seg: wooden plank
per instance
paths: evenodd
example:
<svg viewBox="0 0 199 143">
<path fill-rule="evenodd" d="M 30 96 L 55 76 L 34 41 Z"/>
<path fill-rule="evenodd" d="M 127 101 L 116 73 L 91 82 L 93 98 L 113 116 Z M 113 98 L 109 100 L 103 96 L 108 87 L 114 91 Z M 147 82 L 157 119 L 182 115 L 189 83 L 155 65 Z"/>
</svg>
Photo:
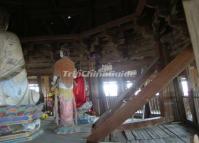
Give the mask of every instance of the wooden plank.
<svg viewBox="0 0 199 143">
<path fill-rule="evenodd" d="M 157 117 L 155 118 L 151 118 L 143 120 L 130 123 L 126 123 L 120 126 L 122 127 L 118 128 L 121 130 L 127 130 L 141 128 L 150 127 L 156 125 L 158 125 L 164 122 L 165 121 L 163 117 Z"/>
<path fill-rule="evenodd" d="M 182 128 L 177 124 L 170 124 L 168 125 L 164 125 L 165 127 L 173 133 L 178 136 L 183 136 L 184 137 L 192 135 L 191 134 Z"/>
<path fill-rule="evenodd" d="M 190 140 L 190 138 L 192 135 L 193 134 L 189 132 L 184 128 L 180 125 L 175 123 L 176 124 L 173 124 L 163 125 L 165 129 L 169 131 L 170 133 L 177 137 L 175 138 L 178 138 L 179 142 L 183 142 L 186 143 L 189 138 Z"/>
<path fill-rule="evenodd" d="M 135 131 L 138 135 L 139 133 L 140 139 L 144 140 L 148 140 L 152 138 L 151 137 L 144 129 L 136 129 Z"/>
<path fill-rule="evenodd" d="M 145 128 L 144 130 L 146 131 L 151 138 L 151 139 L 155 139 L 157 137 L 152 133 L 154 132 L 151 132 L 150 128 Z"/>
<path fill-rule="evenodd" d="M 124 133 L 128 141 L 135 140 L 135 138 L 130 130 L 125 130 Z"/>
<path fill-rule="evenodd" d="M 166 128 L 164 127 L 166 126 L 161 125 L 159 126 L 158 126 L 161 130 L 165 132 L 169 137 L 175 137 L 175 134 L 171 132 Z"/>
<path fill-rule="evenodd" d="M 96 142 L 111 132 L 119 126 L 128 118 L 133 115 L 136 111 L 148 102 L 150 98 L 152 98 L 158 92 L 163 88 L 181 72 L 192 62 L 194 58 L 192 49 L 188 48 L 184 50 L 173 60 L 173 61 L 166 66 L 163 70 L 159 72 L 152 82 L 142 89 L 142 90 L 137 96 L 133 96 L 133 98 L 132 99 L 127 101 L 125 105 L 118 109 L 113 115 L 108 118 L 97 128 L 93 130 L 91 135 L 88 137 L 87 141 L 93 143 L 91 142 Z"/>
<path fill-rule="evenodd" d="M 121 132 L 117 132 L 116 135 L 118 140 L 117 141 L 122 143 L 126 143 L 127 141 L 123 133 Z"/>
<path fill-rule="evenodd" d="M 163 140 L 165 139 L 154 139 L 152 140 L 142 140 L 142 143 L 168 143 Z"/>
<path fill-rule="evenodd" d="M 149 127 L 151 128 L 147 128 L 145 129 L 147 133 L 151 136 L 152 139 L 156 139 L 161 137 L 154 131 L 153 127 Z"/>
<path fill-rule="evenodd" d="M 165 131 L 164 133 L 164 129 L 163 131 L 159 126 L 156 126 L 155 128 L 160 136 L 162 137 L 160 138 L 166 138 L 170 137 Z"/>
<path fill-rule="evenodd" d="M 162 131 L 160 128 L 157 127 L 153 127 L 151 128 L 153 133 L 157 135 L 158 138 L 164 138 L 169 136 L 165 133 L 163 132 Z"/>
<path fill-rule="evenodd" d="M 119 139 L 120 135 L 118 135 L 122 133 L 119 131 L 115 131 L 111 133 L 111 141 L 114 142 L 119 142 L 121 140 Z"/>
<path fill-rule="evenodd" d="M 139 140 L 143 139 L 141 135 L 137 132 L 135 131 L 137 130 L 132 130 L 132 133 L 134 137 L 135 135 L 135 140 Z"/>
</svg>

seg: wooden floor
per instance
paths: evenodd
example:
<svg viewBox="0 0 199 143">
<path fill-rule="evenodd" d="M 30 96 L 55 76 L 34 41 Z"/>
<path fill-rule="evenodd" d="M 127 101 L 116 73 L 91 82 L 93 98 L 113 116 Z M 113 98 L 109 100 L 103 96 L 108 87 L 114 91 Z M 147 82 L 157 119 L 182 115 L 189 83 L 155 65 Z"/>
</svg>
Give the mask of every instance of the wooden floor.
<svg viewBox="0 0 199 143">
<path fill-rule="evenodd" d="M 110 136 L 106 138 L 105 142 L 129 143 L 192 143 L 190 139 L 194 136 L 193 135 L 198 133 L 197 131 L 189 127 L 179 123 L 171 123 L 167 124 L 164 124 L 156 126 L 141 129 L 127 130 L 122 132 L 120 131 L 115 131 Z M 84 125 L 79 127 L 81 127 L 81 131 L 82 132 L 73 134 L 65 135 L 56 135 L 54 131 L 56 127 L 54 123 L 52 123 L 52 120 L 47 120 L 42 122 L 42 128 L 45 132 L 37 138 L 32 141 L 28 142 L 29 143 L 86 143 L 86 139 L 87 137 L 90 133 L 91 127 L 90 125 Z"/>
<path fill-rule="evenodd" d="M 116 130 L 106 141 L 118 142 L 123 143 L 193 143 L 191 142 L 193 135 L 197 133 L 197 131 L 190 128 L 182 124 L 178 123 L 171 123 L 169 124 L 165 124 L 157 126 L 140 129 L 131 130 L 127 130 L 122 132 L 118 132 Z"/>
</svg>

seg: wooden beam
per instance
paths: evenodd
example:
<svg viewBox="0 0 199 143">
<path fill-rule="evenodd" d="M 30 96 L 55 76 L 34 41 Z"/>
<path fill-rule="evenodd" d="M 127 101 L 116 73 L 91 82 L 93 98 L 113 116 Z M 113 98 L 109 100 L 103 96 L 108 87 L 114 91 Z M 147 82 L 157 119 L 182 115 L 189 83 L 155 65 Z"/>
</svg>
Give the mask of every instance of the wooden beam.
<svg viewBox="0 0 199 143">
<path fill-rule="evenodd" d="M 158 125 L 164 123 L 165 120 L 164 117 L 156 117 L 154 118 L 150 118 L 142 120 L 134 121 L 133 121 L 129 123 L 125 123 L 120 126 L 119 130 L 131 130 L 140 128 L 144 128 L 153 126 Z"/>
<path fill-rule="evenodd" d="M 118 27 L 122 24 L 135 20 L 135 14 L 132 14 L 118 19 L 116 20 L 114 20 L 103 25 L 97 27 L 91 30 L 86 31 L 80 34 L 82 38 L 83 37 L 86 37 L 97 34 L 98 33 L 105 31 L 107 29 L 114 27 Z"/>
<path fill-rule="evenodd" d="M 140 86 L 144 84 L 144 83 L 149 77 L 154 72 L 156 64 L 157 64 L 158 58 L 157 59 L 153 59 L 155 60 L 151 62 L 151 66 L 150 64 L 147 70 L 146 68 L 146 72 L 145 70 L 144 73 L 140 76 L 135 78 L 136 84 L 126 92 L 118 97 L 119 98 L 117 103 L 113 108 L 109 110 L 100 117 L 95 124 L 94 128 L 95 127 L 96 128 L 101 125 L 101 124 L 105 119 L 109 117 L 113 114 L 114 114 L 115 111 L 123 105 L 120 104 L 132 97 L 132 93 L 136 93 L 135 92 Z"/>
<path fill-rule="evenodd" d="M 150 58 L 144 58 L 146 59 L 136 60 L 132 60 L 120 62 L 116 62 L 112 63 L 110 61 L 110 64 L 112 64 L 114 72 L 115 71 L 125 71 L 136 70 L 142 67 L 146 66 L 150 66 L 152 62 L 153 63 L 154 61 L 154 59 Z M 155 59 L 156 62 L 158 60 L 156 59 Z"/>
<path fill-rule="evenodd" d="M 197 109 L 196 109 L 197 107 L 195 105 L 195 100 L 194 102 L 195 97 L 195 93 L 197 93 L 197 91 L 195 91 L 194 86 L 196 85 L 193 78 L 194 76 L 196 77 L 197 75 L 194 75 L 194 68 L 193 68 L 189 66 L 186 71 L 187 73 L 188 79 L 189 83 L 188 81 L 189 96 L 189 100 L 190 108 L 192 115 L 192 117 L 194 125 L 197 125 L 199 122 L 198 123 L 197 113 Z"/>
<path fill-rule="evenodd" d="M 85 32 L 81 33 L 82 38 L 83 37 L 86 37 L 96 34 L 100 32 L 102 32 L 109 28 L 115 27 L 116 26 L 118 27 L 123 24 L 128 22 L 133 21 L 136 19 L 136 16 L 140 16 L 141 15 L 143 10 L 144 10 L 144 5 L 145 7 L 146 0 L 139 0 L 138 5 L 136 9 L 136 12 L 132 14 L 121 18 L 116 20 L 114 20 L 103 25 L 97 27 L 91 30 L 89 30 Z"/>
<path fill-rule="evenodd" d="M 146 0 L 139 0 L 138 5 L 136 9 L 136 13 L 135 14 L 136 16 L 140 16 L 142 13 L 144 9 L 146 2 Z"/>
<path fill-rule="evenodd" d="M 26 68 L 28 72 L 28 75 L 52 75 L 53 73 L 52 66 L 53 68 L 53 62 L 51 61 L 45 63 L 43 62 L 36 62 L 39 61 L 36 57 L 36 59 L 30 61 L 26 64 Z M 153 64 L 153 59 L 149 58 L 144 58 L 146 59 L 136 60 L 130 60 L 127 62 L 128 61 L 115 62 L 111 63 L 113 67 L 113 70 L 117 72 L 118 71 L 125 71 L 136 70 L 140 68 L 151 64 L 152 62 Z M 87 61 L 84 61 L 85 64 L 81 65 L 82 70 L 88 70 L 87 63 L 88 65 Z M 73 58 L 72 59 L 73 61 L 77 61 Z M 102 63 L 105 64 L 107 63 Z"/>
<path fill-rule="evenodd" d="M 60 42 L 67 42 L 76 41 L 80 41 L 79 36 L 78 34 L 73 34 L 75 35 L 58 35 L 48 36 L 44 36 L 28 37 L 20 38 L 21 42 L 21 43 L 25 44 L 23 43 L 36 43 L 41 44 L 39 43 L 44 43 L 49 42 L 47 43 L 51 42 L 50 43 L 59 41 Z"/>
<path fill-rule="evenodd" d="M 53 71 L 52 66 L 51 68 L 47 68 L 37 69 L 27 69 L 27 72 L 28 76 L 36 76 L 47 75 L 51 76 L 53 73 Z"/>
<path fill-rule="evenodd" d="M 92 131 L 91 135 L 87 138 L 87 142 L 90 143 L 94 143 L 105 137 L 115 129 L 119 127 L 124 121 L 130 117 L 140 108 L 144 105 L 158 92 L 163 88 L 171 81 L 181 72 L 194 60 L 193 52 L 191 48 L 187 49 L 186 49 L 180 53 L 177 57 L 162 70 L 157 75 L 153 80 L 153 81 L 143 88 L 141 92 L 136 96 L 134 96 L 129 100 L 111 116 L 104 121 L 100 126 Z"/>
<path fill-rule="evenodd" d="M 37 43 L 54 42 L 59 41 L 79 41 L 81 36 L 81 38 L 83 38 L 96 34 L 100 32 L 102 32 L 107 29 L 110 28 L 117 26 L 121 26 L 120 25 L 134 20 L 135 16 L 134 14 L 130 15 L 129 15 L 116 20 L 114 20 L 103 25 L 97 27 L 91 30 L 86 31 L 81 33 L 82 34 L 66 35 L 61 35 L 49 36 L 45 36 L 29 37 L 25 37 L 20 39 L 21 41 L 21 43 L 28 43 L 32 42 Z"/>
<path fill-rule="evenodd" d="M 141 15 L 145 5 L 146 0 L 139 0 L 137 8 L 135 13 L 112 21 L 105 24 L 97 27 L 91 30 L 86 31 L 79 34 L 68 35 L 64 35 L 48 36 L 29 37 L 20 38 L 22 43 L 27 43 L 31 42 L 38 43 L 52 42 L 61 41 L 80 41 L 80 37 L 83 38 L 99 33 L 105 31 L 107 29 L 114 27 L 118 27 L 123 24 L 128 22 L 133 21 L 135 20 L 136 16 L 140 16 Z"/>
</svg>

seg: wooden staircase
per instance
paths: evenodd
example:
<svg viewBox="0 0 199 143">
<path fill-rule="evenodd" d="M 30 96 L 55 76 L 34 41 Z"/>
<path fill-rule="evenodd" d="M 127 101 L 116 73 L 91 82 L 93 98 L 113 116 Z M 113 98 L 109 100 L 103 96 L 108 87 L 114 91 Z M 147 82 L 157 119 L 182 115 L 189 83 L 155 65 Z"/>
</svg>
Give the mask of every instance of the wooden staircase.
<svg viewBox="0 0 199 143">
<path fill-rule="evenodd" d="M 158 92 L 162 89 L 188 66 L 194 59 L 194 57 L 192 49 L 188 48 L 184 50 L 172 61 L 161 71 L 157 74 L 157 75 L 148 85 L 144 87 L 140 93 L 136 96 L 134 96 L 134 92 L 131 92 L 131 96 L 127 95 L 130 97 L 125 103 L 122 103 L 109 113 L 101 118 L 97 125 L 93 130 L 91 134 L 87 139 L 87 143 L 95 143 L 107 136 L 109 134 L 117 128 L 121 126 L 125 120 L 132 116 L 136 111 L 144 105 Z"/>
</svg>

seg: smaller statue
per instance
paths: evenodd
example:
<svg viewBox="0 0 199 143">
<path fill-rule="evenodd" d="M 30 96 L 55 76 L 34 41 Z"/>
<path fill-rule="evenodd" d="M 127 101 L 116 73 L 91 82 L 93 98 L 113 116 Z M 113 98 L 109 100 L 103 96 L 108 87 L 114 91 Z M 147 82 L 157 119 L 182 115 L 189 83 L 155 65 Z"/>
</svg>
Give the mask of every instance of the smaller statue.
<svg viewBox="0 0 199 143">
<path fill-rule="evenodd" d="M 56 131 L 57 133 L 58 134 L 63 134 L 75 132 L 76 114 L 76 108 L 75 99 L 73 93 L 73 78 L 72 74 L 65 74 L 68 73 L 73 73 L 75 69 L 74 63 L 67 56 L 66 57 L 67 53 L 64 49 L 60 50 L 60 55 L 61 59 L 56 62 L 54 66 L 54 70 L 53 85 L 57 85 L 57 94 L 55 98 L 55 111 L 54 116 L 55 114 L 57 124 L 61 127 Z"/>
</svg>

